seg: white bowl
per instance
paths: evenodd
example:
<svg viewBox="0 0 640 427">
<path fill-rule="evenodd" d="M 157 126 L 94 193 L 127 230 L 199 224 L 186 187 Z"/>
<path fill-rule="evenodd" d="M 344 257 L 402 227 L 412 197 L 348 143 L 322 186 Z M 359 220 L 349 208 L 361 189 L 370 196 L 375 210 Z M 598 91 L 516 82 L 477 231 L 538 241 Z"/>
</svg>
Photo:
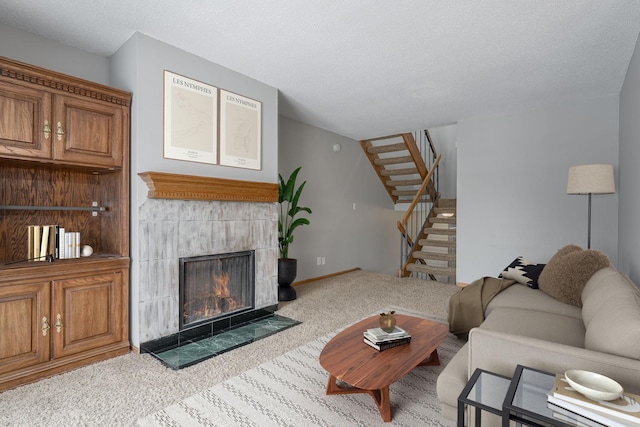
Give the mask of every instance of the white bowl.
<svg viewBox="0 0 640 427">
<path fill-rule="evenodd" d="M 621 385 L 612 379 L 597 373 L 581 370 L 569 370 L 565 372 L 565 377 L 571 387 L 588 398 L 594 400 L 601 400 L 608 401 L 618 399 L 623 393 L 623 389 Z"/>
</svg>

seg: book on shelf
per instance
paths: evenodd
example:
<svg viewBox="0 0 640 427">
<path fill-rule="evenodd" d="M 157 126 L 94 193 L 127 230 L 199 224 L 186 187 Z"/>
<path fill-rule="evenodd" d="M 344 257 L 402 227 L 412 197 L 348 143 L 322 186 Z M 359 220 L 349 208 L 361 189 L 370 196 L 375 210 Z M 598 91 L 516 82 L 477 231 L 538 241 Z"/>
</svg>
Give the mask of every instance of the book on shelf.
<svg viewBox="0 0 640 427">
<path fill-rule="evenodd" d="M 49 256 L 53 256 L 55 259 L 80 258 L 80 233 L 65 231 L 65 228 L 57 225 L 29 225 L 27 228 L 27 243 L 28 247 L 27 254 L 27 260 L 32 261 L 46 261 Z"/>
<path fill-rule="evenodd" d="M 571 388 L 564 378 L 564 374 L 557 374 L 555 380 L 554 386 L 547 398 L 548 403 L 565 409 L 594 421 L 613 427 L 619 427 L 636 426 L 640 425 L 640 396 L 625 392 L 622 397 L 612 401 L 596 401 L 590 399 Z"/>
<path fill-rule="evenodd" d="M 53 236 L 51 226 L 45 225 L 27 225 L 28 241 L 27 261 L 45 261 L 50 252 L 49 251 L 53 249 L 54 245 Z"/>
<path fill-rule="evenodd" d="M 41 233 L 41 243 L 39 251 L 39 260 L 42 261 L 46 260 L 48 254 L 49 246 L 49 239 L 50 227 L 47 225 L 43 225 Z"/>
<path fill-rule="evenodd" d="M 81 254 L 81 253 L 80 232 L 75 232 L 75 258 L 80 258 Z"/>
<path fill-rule="evenodd" d="M 65 243 L 66 239 L 65 235 L 66 235 L 64 227 L 59 227 L 58 234 L 58 258 L 61 259 L 65 259 L 66 257 Z"/>
<path fill-rule="evenodd" d="M 607 427 L 607 425 L 587 417 L 551 403 L 547 401 L 547 406 L 552 412 L 552 417 L 567 423 L 572 424 L 576 424 L 580 427 L 582 426 L 587 427 Z"/>
<path fill-rule="evenodd" d="M 380 328 L 376 328 L 368 329 L 364 332 L 364 336 L 374 343 L 378 343 L 382 342 L 391 341 L 401 338 L 406 338 L 411 336 L 402 328 L 396 326 L 392 332 L 386 332 Z"/>
<path fill-rule="evenodd" d="M 39 261 L 39 259 L 40 253 L 39 255 L 40 247 L 40 226 L 38 225 L 34 225 L 33 228 L 33 241 L 32 256 L 29 258 L 34 261 Z"/>
<path fill-rule="evenodd" d="M 382 342 L 375 342 L 371 341 L 366 337 L 363 338 L 364 343 L 377 350 L 380 351 L 407 344 L 409 344 L 411 340 L 411 336 L 407 337 L 398 338 L 393 340 L 389 340 Z"/>
<path fill-rule="evenodd" d="M 65 237 L 66 235 L 65 250 L 65 258 L 74 258 L 74 256 L 73 256 L 75 252 L 73 247 L 73 243 L 75 242 L 74 232 L 66 232 Z"/>
<path fill-rule="evenodd" d="M 34 227 L 36 226 L 30 225 L 28 227 L 28 245 L 27 256 L 27 260 L 32 260 L 34 257 Z"/>
<path fill-rule="evenodd" d="M 49 228 L 49 233 L 48 244 L 47 255 L 50 255 L 55 257 L 55 225 L 50 225 Z"/>
<path fill-rule="evenodd" d="M 60 255 L 59 247 L 60 241 L 60 231 L 61 227 L 59 225 L 55 225 L 54 228 L 54 250 L 53 254 L 55 259 L 59 259 Z M 63 227 L 62 230 L 64 230 Z"/>
</svg>

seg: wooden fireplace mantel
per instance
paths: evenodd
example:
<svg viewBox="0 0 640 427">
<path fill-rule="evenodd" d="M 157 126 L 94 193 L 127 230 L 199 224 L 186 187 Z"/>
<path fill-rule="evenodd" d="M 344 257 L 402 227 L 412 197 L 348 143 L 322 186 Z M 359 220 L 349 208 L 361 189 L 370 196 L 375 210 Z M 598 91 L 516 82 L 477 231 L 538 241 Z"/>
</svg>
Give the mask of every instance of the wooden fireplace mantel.
<svg viewBox="0 0 640 427">
<path fill-rule="evenodd" d="M 138 174 L 147 185 L 149 189 L 147 197 L 157 199 L 209 200 L 249 202 L 278 202 L 278 184 L 207 177 L 156 172 L 143 172 Z"/>
</svg>

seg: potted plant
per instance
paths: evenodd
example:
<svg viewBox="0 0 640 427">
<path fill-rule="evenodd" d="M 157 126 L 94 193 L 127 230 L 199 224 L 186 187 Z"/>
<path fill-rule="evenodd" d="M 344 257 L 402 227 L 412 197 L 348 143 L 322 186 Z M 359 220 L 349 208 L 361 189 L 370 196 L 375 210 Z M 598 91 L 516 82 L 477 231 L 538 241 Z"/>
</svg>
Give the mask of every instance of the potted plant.
<svg viewBox="0 0 640 427">
<path fill-rule="evenodd" d="M 297 167 L 291 174 L 285 184 L 283 177 L 279 173 L 279 190 L 278 199 L 280 206 L 278 225 L 278 236 L 280 257 L 278 261 L 278 297 L 279 301 L 288 301 L 296 299 L 296 293 L 291 284 L 294 280 L 297 274 L 297 259 L 288 258 L 288 249 L 294 238 L 293 233 L 296 228 L 302 225 L 309 225 L 309 219 L 302 217 L 295 218 L 301 212 L 313 213 L 310 208 L 298 206 L 298 202 L 306 181 L 305 181 L 296 189 L 296 179 L 301 167 Z"/>
</svg>

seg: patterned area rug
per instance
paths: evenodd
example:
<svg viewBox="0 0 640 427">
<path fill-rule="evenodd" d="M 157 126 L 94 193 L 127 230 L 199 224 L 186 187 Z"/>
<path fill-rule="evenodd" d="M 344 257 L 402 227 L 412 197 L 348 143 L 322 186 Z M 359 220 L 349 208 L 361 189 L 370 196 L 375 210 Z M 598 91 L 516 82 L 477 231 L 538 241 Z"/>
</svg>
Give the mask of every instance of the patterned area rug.
<svg viewBox="0 0 640 427">
<path fill-rule="evenodd" d="M 335 331 L 201 392 L 137 421 L 141 427 L 162 426 L 275 426 L 363 426 L 454 426 L 454 422 L 441 418 L 440 405 L 436 395 L 436 378 L 463 343 L 452 335 L 448 336 L 438 349 L 441 366 L 416 368 L 390 387 L 392 422 L 384 423 L 371 396 L 364 394 L 338 395 L 326 396 L 325 390 L 329 374 L 318 364 L 319 355 L 324 345 L 339 331 Z"/>
</svg>

